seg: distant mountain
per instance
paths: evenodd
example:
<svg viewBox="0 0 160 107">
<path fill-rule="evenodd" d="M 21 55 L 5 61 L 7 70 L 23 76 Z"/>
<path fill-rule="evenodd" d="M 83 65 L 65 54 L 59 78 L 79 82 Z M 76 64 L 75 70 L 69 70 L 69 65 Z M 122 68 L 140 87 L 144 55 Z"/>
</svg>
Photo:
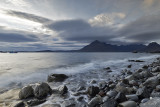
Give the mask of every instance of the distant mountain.
<svg viewBox="0 0 160 107">
<path fill-rule="evenodd" d="M 147 52 L 155 53 L 158 52 L 159 54 L 160 50 L 160 45 L 158 43 L 154 42 L 153 42 L 151 43 L 147 46 L 147 47 L 142 50 L 142 51 Z"/>
<path fill-rule="evenodd" d="M 141 52 L 157 52 L 159 51 L 160 53 L 160 45 L 158 43 L 154 42 L 149 44 L 148 46 L 140 44 L 124 45 L 115 45 L 107 44 L 103 42 L 101 42 L 97 40 L 95 41 L 94 41 L 88 45 L 79 50 L 81 52 L 132 52 L 136 51 Z"/>
</svg>

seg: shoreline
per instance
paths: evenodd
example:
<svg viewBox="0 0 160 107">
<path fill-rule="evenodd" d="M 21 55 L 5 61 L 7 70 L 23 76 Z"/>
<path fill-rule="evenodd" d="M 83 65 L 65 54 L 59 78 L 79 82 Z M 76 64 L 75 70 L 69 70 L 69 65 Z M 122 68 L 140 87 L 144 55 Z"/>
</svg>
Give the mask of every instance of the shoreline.
<svg viewBox="0 0 160 107">
<path fill-rule="evenodd" d="M 62 80 L 56 81 L 54 80 L 56 76 L 54 77 L 53 81 L 50 81 L 46 83 L 33 84 L 22 88 L 16 89 L 12 89 L 3 93 L 0 94 L 0 102 L 0 106 L 8 107 L 9 105 L 14 107 L 22 107 L 25 105 L 44 107 L 50 107 L 54 106 L 59 107 L 65 107 L 69 106 L 76 107 L 88 107 L 86 106 L 92 107 L 97 106 L 104 107 L 109 104 L 110 106 L 111 107 L 115 107 L 119 105 L 123 107 L 131 107 L 126 105 L 132 105 L 132 107 L 136 106 L 145 107 L 144 105 L 153 100 L 154 100 L 154 96 L 158 96 L 158 94 L 160 98 L 159 90 L 160 92 L 160 85 L 158 88 L 160 76 L 159 74 L 160 70 L 158 67 L 160 64 L 160 58 L 157 58 L 157 62 L 152 62 L 154 63 L 144 66 L 143 67 L 143 68 L 136 71 L 134 73 L 127 70 L 122 71 L 120 74 L 116 74 L 112 75 L 113 77 L 109 77 L 110 75 L 108 75 L 108 79 L 109 80 L 104 80 L 105 82 L 94 80 L 95 77 L 100 75 L 95 75 L 89 74 L 90 72 L 88 74 L 86 73 L 87 77 L 90 78 L 87 83 L 81 82 L 83 83 L 80 83 L 79 87 L 74 87 L 70 90 L 70 84 L 77 84 L 75 80 L 71 77 L 77 75 L 64 76 L 61 75 L 56 78 L 61 78 Z M 104 69 L 106 77 L 107 78 L 106 74 L 109 74 L 113 71 L 108 67 Z M 43 95 L 39 97 L 35 94 L 37 90 L 39 94 L 41 93 L 45 93 L 44 97 Z M 64 83 L 65 79 L 63 80 L 63 78 L 69 79 L 71 83 Z M 82 79 L 80 78 L 84 76 L 83 72 L 82 75 L 78 75 L 78 76 L 73 78 L 77 78 Z M 139 60 L 129 60 L 137 63 L 142 62 Z M 19 94 L 20 92 L 25 92 L 21 95 L 24 96 L 20 98 Z M 28 91 L 29 89 L 30 94 L 29 96 L 25 96 Z M 127 68 L 131 68 L 133 66 L 129 64 Z M 47 89 L 41 87 L 43 86 L 48 87 Z M 25 87 L 30 87 L 26 91 Z M 154 83 L 154 87 L 151 87 L 153 84 Z M 97 72 L 93 71 L 93 74 Z M 153 82 L 156 80 L 158 82 Z M 157 71 L 154 69 L 158 69 Z M 149 98 L 152 97 L 152 99 Z M 52 76 L 54 75 L 49 75 Z M 57 88 L 54 87 L 56 86 Z M 160 99 L 155 99 L 158 100 Z"/>
</svg>

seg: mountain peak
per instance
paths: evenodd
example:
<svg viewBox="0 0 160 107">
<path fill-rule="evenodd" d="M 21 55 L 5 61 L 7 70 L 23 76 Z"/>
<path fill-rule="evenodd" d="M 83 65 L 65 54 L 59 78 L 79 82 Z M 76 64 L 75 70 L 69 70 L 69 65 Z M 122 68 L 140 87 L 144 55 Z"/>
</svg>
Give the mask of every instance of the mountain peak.
<svg viewBox="0 0 160 107">
<path fill-rule="evenodd" d="M 148 45 L 149 46 L 160 46 L 157 42 L 153 42 Z"/>
</svg>

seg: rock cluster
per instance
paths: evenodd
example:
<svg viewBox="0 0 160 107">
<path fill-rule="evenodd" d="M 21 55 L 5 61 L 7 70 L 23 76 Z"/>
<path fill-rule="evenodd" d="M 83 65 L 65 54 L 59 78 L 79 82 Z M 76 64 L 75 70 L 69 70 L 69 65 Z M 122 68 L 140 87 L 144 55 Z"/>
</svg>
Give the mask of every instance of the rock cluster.
<svg viewBox="0 0 160 107">
<path fill-rule="evenodd" d="M 56 89 L 51 89 L 51 87 L 47 84 L 49 83 L 38 83 L 33 85 L 29 85 L 24 87 L 20 90 L 19 95 L 20 102 L 19 102 L 12 107 L 15 107 L 36 106 L 43 103 L 42 107 L 96 107 L 159 107 L 160 101 L 160 58 L 158 58 L 157 61 L 153 62 L 152 64 L 146 65 L 134 72 L 132 72 L 128 70 L 122 70 L 121 75 L 117 75 L 114 79 L 102 82 L 101 82 L 94 80 L 90 81 L 88 86 L 80 86 L 75 89 L 75 93 L 72 93 L 72 89 L 71 91 L 67 86 L 68 85 L 61 85 Z M 48 82 L 54 82 L 52 83 L 59 82 L 63 82 L 66 78 L 67 80 L 68 76 L 64 74 L 51 74 L 48 78 Z M 63 100 L 58 104 L 52 103 L 54 104 L 44 104 L 50 96 L 51 95 L 53 95 L 56 94 L 60 96 Z M 72 97 L 68 97 L 66 99 L 64 95 L 68 95 L 67 94 Z M 112 69 L 108 67 L 103 70 L 108 70 Z M 133 62 L 143 62 L 138 60 L 137 60 Z M 133 67 L 130 65 L 126 67 L 129 68 Z M 132 61 L 134 60 L 129 60 Z"/>
</svg>

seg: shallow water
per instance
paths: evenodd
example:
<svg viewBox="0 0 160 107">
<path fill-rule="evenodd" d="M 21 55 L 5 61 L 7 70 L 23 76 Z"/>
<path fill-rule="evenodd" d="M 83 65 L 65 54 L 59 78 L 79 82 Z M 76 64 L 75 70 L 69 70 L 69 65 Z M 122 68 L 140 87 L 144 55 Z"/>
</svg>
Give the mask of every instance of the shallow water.
<svg viewBox="0 0 160 107">
<path fill-rule="evenodd" d="M 119 73 L 122 70 L 128 66 L 126 65 L 132 64 L 134 65 L 131 70 L 133 70 L 137 69 L 145 64 L 152 62 L 154 58 L 158 57 L 160 56 L 159 54 L 139 53 L 115 53 L 111 52 L 105 53 L 71 53 L 67 52 L 69 53 L 17 53 L 13 54 L 7 53 L 0 53 L 0 89 L 5 88 L 20 86 L 31 83 L 45 81 L 47 80 L 47 76 L 52 73 L 64 73 L 68 75 L 75 75 L 74 77 L 79 79 L 80 82 L 82 78 L 83 79 L 83 80 L 88 78 L 89 79 L 93 78 L 98 80 L 99 79 L 104 79 L 104 75 L 103 74 L 101 75 L 100 71 L 105 67 L 111 67 L 112 71 L 113 71 L 111 74 Z M 143 60 L 148 62 L 138 63 L 128 62 L 129 59 L 138 59 Z M 83 78 L 85 76 L 79 74 L 85 74 L 83 73 L 87 74 L 88 73 L 85 78 Z M 89 73 L 91 72 L 94 74 L 90 75 Z"/>
</svg>

